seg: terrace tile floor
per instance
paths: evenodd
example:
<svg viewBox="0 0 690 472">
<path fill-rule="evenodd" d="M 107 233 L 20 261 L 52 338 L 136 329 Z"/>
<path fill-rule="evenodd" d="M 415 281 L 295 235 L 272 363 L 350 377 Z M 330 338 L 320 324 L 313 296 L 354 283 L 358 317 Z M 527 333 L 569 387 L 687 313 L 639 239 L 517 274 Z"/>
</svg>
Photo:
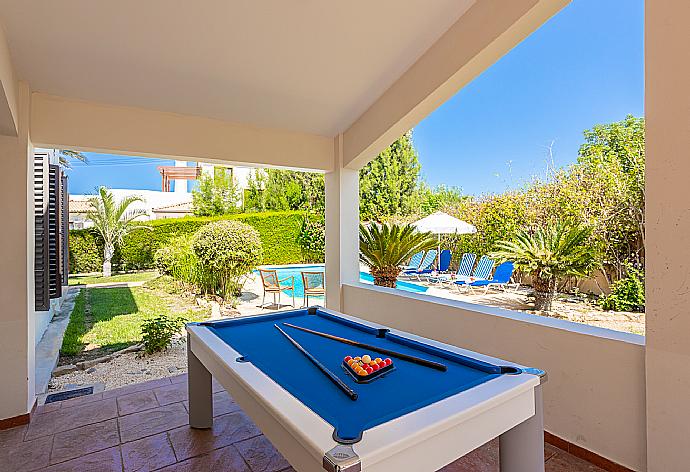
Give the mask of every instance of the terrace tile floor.
<svg viewBox="0 0 690 472">
<path fill-rule="evenodd" d="M 192 471 L 266 472 L 286 472 L 294 470 L 220 385 L 214 382 L 214 427 L 209 430 L 195 430 L 188 427 L 186 374 L 138 384 L 38 407 L 29 424 L 0 432 L 0 471 L 91 472 L 123 472 L 159 470 L 163 472 Z M 498 443 L 492 441 L 442 469 L 446 472 L 498 472 Z M 596 472 L 603 470 L 548 444 L 546 448 L 546 471 Z"/>
</svg>

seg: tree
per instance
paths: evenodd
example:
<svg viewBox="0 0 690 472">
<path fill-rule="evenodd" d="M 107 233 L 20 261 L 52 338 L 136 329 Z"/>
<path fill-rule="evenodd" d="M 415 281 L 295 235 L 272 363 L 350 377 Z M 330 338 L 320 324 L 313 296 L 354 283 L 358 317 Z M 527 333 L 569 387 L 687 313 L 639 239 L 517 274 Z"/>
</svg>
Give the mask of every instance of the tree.
<svg viewBox="0 0 690 472">
<path fill-rule="evenodd" d="M 68 159 L 72 159 L 80 161 L 84 163 L 88 163 L 88 159 L 87 156 L 80 152 L 71 150 L 58 150 L 59 164 L 66 168 L 72 168 Z"/>
<path fill-rule="evenodd" d="M 214 168 L 213 175 L 203 175 L 199 181 L 199 187 L 193 190 L 192 194 L 193 204 L 193 213 L 197 216 L 218 216 L 238 212 L 241 199 L 241 195 L 240 190 L 235 180 L 231 170 L 224 168 Z"/>
<path fill-rule="evenodd" d="M 255 169 L 249 176 L 247 183 L 248 188 L 245 194 L 244 211 L 254 211 L 261 212 L 266 210 L 266 203 L 265 190 L 267 177 L 266 172 L 262 169 Z"/>
<path fill-rule="evenodd" d="M 497 250 L 490 256 L 503 261 L 513 261 L 516 268 L 531 276 L 535 297 L 535 309 L 549 311 L 556 292 L 556 283 L 559 278 L 572 276 L 579 277 L 589 276 L 591 272 L 596 266 L 596 256 L 591 247 L 587 242 L 591 234 L 590 228 L 564 221 L 560 221 L 554 224 L 539 228 L 532 233 L 523 229 L 518 231 L 513 241 L 501 241 L 497 243 Z"/>
<path fill-rule="evenodd" d="M 276 169 L 265 169 L 266 177 L 264 185 L 264 196 L 266 209 L 277 211 L 290 210 L 301 210 L 323 212 L 325 205 L 325 195 L 324 178 L 323 174 Z"/>
<path fill-rule="evenodd" d="M 397 279 L 403 265 L 415 253 L 433 248 L 437 245 L 437 239 L 430 233 L 419 233 L 413 225 L 382 224 L 373 223 L 368 226 L 360 225 L 359 233 L 360 261 L 370 269 L 375 285 L 395 288 Z"/>
<path fill-rule="evenodd" d="M 412 140 L 412 132 L 410 131 L 399 138 L 373 160 L 361 169 L 359 174 L 360 196 L 360 219 L 367 221 L 383 221 L 391 216 L 408 215 L 413 211 L 414 196 L 419 180 L 420 166 L 417 152 L 414 148 Z"/>
<path fill-rule="evenodd" d="M 121 244 L 123 237 L 133 230 L 148 227 L 137 223 L 136 219 L 145 214 L 145 210 L 141 209 L 127 210 L 132 203 L 144 201 L 140 196 L 127 196 L 119 202 L 115 201 L 112 193 L 105 187 L 101 186 L 98 190 L 98 195 L 89 199 L 90 209 L 87 213 L 87 218 L 94 223 L 94 227 L 100 234 L 104 242 L 103 276 L 108 278 L 111 274 L 111 263 L 116 244 Z"/>
</svg>

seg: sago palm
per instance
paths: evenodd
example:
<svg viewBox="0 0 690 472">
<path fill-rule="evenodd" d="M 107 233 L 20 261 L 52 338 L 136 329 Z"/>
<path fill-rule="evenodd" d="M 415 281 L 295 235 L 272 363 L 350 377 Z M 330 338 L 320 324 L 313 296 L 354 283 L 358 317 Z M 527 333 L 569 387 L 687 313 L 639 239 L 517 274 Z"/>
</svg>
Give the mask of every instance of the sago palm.
<svg viewBox="0 0 690 472">
<path fill-rule="evenodd" d="M 395 288 L 397 278 L 401 270 L 401 266 L 415 253 L 435 247 L 437 243 L 436 239 L 429 233 L 421 233 L 416 231 L 415 227 L 411 225 L 386 224 L 380 225 L 373 222 L 370 226 L 360 225 L 359 237 L 360 255 L 360 261 L 370 269 L 375 285 Z"/>
<path fill-rule="evenodd" d="M 140 196 L 128 196 L 116 203 L 112 193 L 105 187 L 99 187 L 98 195 L 89 199 L 90 209 L 87 213 L 87 218 L 93 222 L 95 228 L 103 238 L 104 243 L 103 276 L 107 277 L 111 275 L 111 262 L 116 244 L 120 244 L 125 235 L 135 229 L 143 227 L 135 220 L 146 213 L 144 209 L 136 209 L 128 210 L 129 206 L 135 202 L 144 201 Z"/>
<path fill-rule="evenodd" d="M 491 256 L 500 260 L 509 260 L 514 262 L 515 267 L 531 276 L 535 295 L 535 309 L 540 310 L 550 310 L 552 302 L 556 292 L 556 283 L 559 278 L 572 276 L 579 277 L 587 277 L 596 266 L 597 262 L 595 250 L 587 243 L 592 229 L 580 225 L 562 221 L 555 224 L 540 228 L 533 232 L 521 230 L 517 233 L 513 241 L 501 241 L 497 243 L 497 250 Z"/>
</svg>

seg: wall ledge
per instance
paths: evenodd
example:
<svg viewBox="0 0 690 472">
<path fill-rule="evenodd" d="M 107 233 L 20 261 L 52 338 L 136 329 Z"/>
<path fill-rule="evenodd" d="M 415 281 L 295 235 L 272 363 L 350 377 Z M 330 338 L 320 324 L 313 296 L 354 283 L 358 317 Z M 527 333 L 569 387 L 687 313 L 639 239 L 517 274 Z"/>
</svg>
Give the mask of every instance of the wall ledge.
<svg viewBox="0 0 690 472">
<path fill-rule="evenodd" d="M 437 305 L 447 306 L 482 314 L 499 317 L 530 324 L 535 324 L 540 326 L 562 330 L 578 334 L 606 339 L 645 347 L 645 336 L 603 328 L 565 320 L 552 318 L 494 307 L 469 303 L 425 294 L 408 292 L 400 290 L 377 286 L 360 282 L 344 283 L 343 286 L 347 286 L 421 301 Z"/>
</svg>

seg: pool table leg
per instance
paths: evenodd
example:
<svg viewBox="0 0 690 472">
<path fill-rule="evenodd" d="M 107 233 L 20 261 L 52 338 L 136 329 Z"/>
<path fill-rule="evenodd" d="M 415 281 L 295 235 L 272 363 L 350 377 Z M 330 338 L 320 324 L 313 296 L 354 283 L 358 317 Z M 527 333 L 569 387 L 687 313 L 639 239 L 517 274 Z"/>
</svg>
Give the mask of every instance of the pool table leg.
<svg viewBox="0 0 690 472">
<path fill-rule="evenodd" d="M 535 415 L 499 436 L 500 472 L 544 472 L 544 440 L 543 419 L 542 388 L 540 384 L 535 389 Z"/>
<path fill-rule="evenodd" d="M 190 340 L 188 335 L 187 346 L 188 370 L 189 423 L 192 428 L 206 429 L 212 427 L 213 423 L 212 379 L 211 374 L 191 350 Z"/>
</svg>

